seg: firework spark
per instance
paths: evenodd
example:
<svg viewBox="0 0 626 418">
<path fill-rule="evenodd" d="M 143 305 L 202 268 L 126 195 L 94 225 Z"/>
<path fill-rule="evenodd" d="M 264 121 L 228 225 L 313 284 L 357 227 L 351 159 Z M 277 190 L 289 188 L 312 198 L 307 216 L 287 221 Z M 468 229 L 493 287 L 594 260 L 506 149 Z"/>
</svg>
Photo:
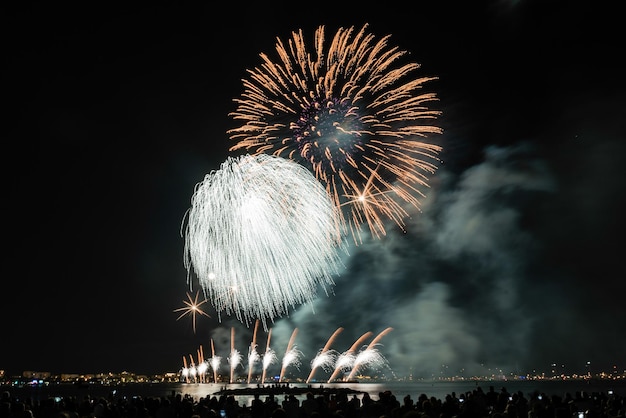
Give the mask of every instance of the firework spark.
<svg viewBox="0 0 626 418">
<path fill-rule="evenodd" d="M 200 383 L 204 383 L 205 379 L 205 375 L 208 368 L 208 365 L 204 358 L 203 348 L 201 344 L 198 349 L 197 354 L 198 364 L 197 369 L 199 377 Z"/>
<path fill-rule="evenodd" d="M 189 355 L 190 361 L 190 365 L 188 371 L 188 372 L 191 377 L 195 384 L 196 382 L 197 369 L 195 364 L 191 355 Z"/>
<path fill-rule="evenodd" d="M 237 349 L 233 349 L 230 354 L 227 360 L 230 366 L 230 383 L 233 383 L 235 378 L 234 374 L 235 370 L 241 363 L 242 359 L 242 355 Z"/>
<path fill-rule="evenodd" d="M 195 188 L 185 230 L 185 266 L 189 273 L 194 272 L 218 313 L 235 314 L 239 320 L 248 324 L 259 318 L 267 330 L 267 321 L 287 313 L 290 308 L 312 301 L 320 286 L 328 294 L 334 283 L 332 276 L 338 274 L 341 263 L 339 251 L 342 246 L 340 237 L 338 212 L 322 186 L 306 168 L 288 159 L 261 154 L 229 158 L 221 165 L 221 169 L 210 173 Z"/>
<path fill-rule="evenodd" d="M 356 373 L 361 371 L 367 368 L 378 369 L 382 367 L 388 363 L 385 358 L 375 346 L 373 347 L 370 346 L 365 349 L 361 350 L 355 357 L 353 363 L 351 372 L 346 380 L 351 381 L 353 377 Z"/>
<path fill-rule="evenodd" d="M 262 65 L 248 71 L 249 78 L 243 80 L 244 93 L 234 100 L 238 108 L 229 115 L 240 125 L 227 132 L 236 143 L 230 151 L 240 150 L 277 155 L 294 160 L 310 169 L 325 186 L 337 207 L 343 207 L 341 214 L 345 230 L 351 232 L 358 245 L 363 224 L 367 224 L 373 236 L 385 235 L 384 219 L 390 219 L 403 228 L 405 218 L 410 215 L 403 206 L 405 202 L 418 209 L 424 193 L 419 190 L 428 187 L 428 177 L 436 171 L 441 147 L 426 139 L 431 135 L 442 133 L 441 128 L 430 125 L 442 112 L 428 108 L 429 103 L 438 100 L 435 94 L 421 91 L 423 85 L 437 77 L 413 77 L 420 64 L 405 61 L 406 51 L 389 46 L 390 35 L 377 39 L 367 32 L 367 23 L 357 33 L 354 27 L 339 29 L 328 46 L 325 45 L 325 29 L 322 25 L 315 31 L 314 51 L 307 49 L 302 31 L 294 32 L 287 45 L 278 37 L 276 46 L 277 60 L 273 60 L 265 53 L 260 54 Z"/>
<path fill-rule="evenodd" d="M 372 335 L 372 331 L 368 331 L 358 338 L 348 350 L 340 354 L 337 358 L 337 360 L 333 374 L 329 377 L 328 383 L 333 382 L 341 371 L 349 370 L 353 367 L 356 356 L 355 352 L 360 344 L 366 339 Z"/>
<path fill-rule="evenodd" d="M 184 356 L 182 357 L 183 361 L 182 375 L 184 378 L 186 383 L 189 383 L 189 368 L 187 364 L 186 358 Z"/>
<path fill-rule="evenodd" d="M 200 379 L 200 383 L 204 383 L 205 381 L 205 376 L 208 369 L 208 364 L 206 361 L 202 361 L 197 367 L 197 371 Z"/>
<path fill-rule="evenodd" d="M 183 301 L 185 306 L 174 310 L 174 312 L 184 312 L 176 319 L 179 320 L 186 315 L 192 316 L 193 328 L 194 333 L 196 333 L 196 318 L 197 314 L 204 315 L 208 317 L 210 316 L 199 307 L 208 301 L 205 299 L 198 303 L 199 292 L 196 292 L 195 299 L 192 299 L 191 295 L 188 292 L 187 295 L 188 301 Z"/>
<path fill-rule="evenodd" d="M 282 361 L 282 366 L 279 378 L 279 382 L 282 382 L 286 370 L 289 366 L 293 366 L 299 369 L 301 362 L 300 360 L 303 354 L 295 345 L 295 339 L 299 330 L 297 328 L 293 331 L 288 344 L 287 349 Z"/>
<path fill-rule="evenodd" d="M 253 335 L 253 339 L 251 343 L 249 348 L 248 359 L 248 378 L 247 383 L 249 384 L 251 381 L 252 374 L 255 363 L 260 360 L 260 355 L 258 354 L 257 347 L 256 338 L 259 322 L 259 320 L 256 320 Z"/>
<path fill-rule="evenodd" d="M 356 357 L 351 371 L 347 379 L 348 381 L 352 380 L 353 376 L 358 372 L 368 367 L 375 368 L 379 368 L 387 364 L 386 360 L 378 350 L 376 347 L 381 339 L 394 329 L 392 327 L 388 327 L 376 336 L 365 349 L 360 352 Z"/>
<path fill-rule="evenodd" d="M 243 357 L 241 353 L 236 349 L 234 344 L 235 334 L 234 326 L 231 330 L 231 350 L 230 354 L 228 358 L 228 362 L 230 366 L 230 383 L 234 383 L 234 372 L 237 367 L 241 362 Z"/>
<path fill-rule="evenodd" d="M 265 382 L 266 373 L 269 366 L 277 362 L 278 358 L 274 350 L 270 348 L 270 345 L 272 329 L 270 329 L 268 333 L 265 352 L 262 357 L 263 369 L 261 380 L 261 384 Z"/>
<path fill-rule="evenodd" d="M 221 361 L 221 357 L 216 355 L 214 345 L 213 339 L 211 339 L 211 342 L 212 356 L 209 361 L 210 364 L 213 371 L 214 379 L 214 383 L 218 383 L 218 372 L 220 365 Z"/>
<path fill-rule="evenodd" d="M 338 358 L 340 354 L 335 350 L 331 349 L 324 351 L 320 351 L 311 362 L 311 372 L 309 377 L 307 380 L 307 384 L 311 380 L 313 376 L 316 369 L 321 367 L 324 371 L 329 372 L 333 371 Z"/>
<path fill-rule="evenodd" d="M 339 327 L 330 337 L 325 345 L 320 351 L 316 357 L 311 361 L 311 371 L 306 381 L 306 384 L 310 382 L 314 376 L 315 372 L 318 367 L 322 367 L 323 370 L 327 371 L 331 371 L 335 364 L 337 359 L 338 353 L 334 350 L 330 350 L 330 346 L 334 341 L 339 333 L 343 332 L 343 327 Z"/>
</svg>

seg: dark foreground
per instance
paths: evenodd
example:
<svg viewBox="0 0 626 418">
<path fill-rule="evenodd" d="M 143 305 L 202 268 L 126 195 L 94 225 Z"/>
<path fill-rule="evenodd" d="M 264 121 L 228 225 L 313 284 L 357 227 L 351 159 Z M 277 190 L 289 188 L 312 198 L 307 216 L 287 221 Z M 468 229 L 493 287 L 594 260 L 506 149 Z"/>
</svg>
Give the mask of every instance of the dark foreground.
<svg viewBox="0 0 626 418">
<path fill-rule="evenodd" d="M 198 397 L 174 391 L 168 394 L 152 395 L 147 393 L 131 395 L 127 390 L 110 388 L 106 394 L 99 395 L 89 390 L 61 395 L 34 396 L 11 388 L 2 388 L 0 400 L 0 418 L 619 418 L 626 417 L 626 399 L 621 394 L 610 391 L 581 391 L 562 393 L 547 393 L 537 390 L 528 393 L 491 386 L 477 386 L 469 390 L 458 392 L 453 391 L 440 398 L 419 392 L 418 394 L 397 393 L 386 389 L 373 396 L 368 393 L 348 387 L 271 385 L 251 387 L 222 387 L 219 391 Z"/>
<path fill-rule="evenodd" d="M 309 393 L 315 396 L 335 396 L 356 395 L 363 395 L 367 392 L 347 387 L 341 387 L 307 386 L 295 386 L 279 384 L 275 385 L 260 385 L 256 387 L 232 388 L 225 388 L 215 393 L 216 396 L 233 396 L 237 397 L 244 396 L 278 396 L 280 395 L 287 396 L 291 395 L 296 396 L 301 396 Z"/>
</svg>

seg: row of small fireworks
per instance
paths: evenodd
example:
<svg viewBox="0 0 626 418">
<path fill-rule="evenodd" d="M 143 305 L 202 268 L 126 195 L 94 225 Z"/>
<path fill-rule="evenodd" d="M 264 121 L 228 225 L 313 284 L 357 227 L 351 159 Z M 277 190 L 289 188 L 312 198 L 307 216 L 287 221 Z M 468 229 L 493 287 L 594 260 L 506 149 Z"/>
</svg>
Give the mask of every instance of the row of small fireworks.
<svg viewBox="0 0 626 418">
<path fill-rule="evenodd" d="M 380 333 L 366 346 L 361 345 L 374 334 L 370 330 L 356 340 L 348 350 L 340 353 L 330 347 L 343 328 L 339 327 L 331 336 L 323 348 L 319 350 L 316 356 L 311 362 L 311 371 L 305 383 L 309 383 L 314 377 L 317 369 L 321 368 L 325 371 L 331 373 L 327 383 L 337 381 L 340 373 L 348 373 L 344 380 L 351 381 L 356 374 L 367 369 L 379 369 L 387 365 L 387 361 L 377 348 L 381 339 L 392 330 L 391 326 Z M 222 358 L 216 354 L 213 340 L 211 338 L 211 357 L 206 359 L 201 345 L 197 351 L 196 362 L 191 354 L 188 361 L 183 355 L 182 377 L 186 383 L 209 383 L 211 379 L 208 374 L 212 371 L 212 382 L 219 382 L 220 370 Z M 260 354 L 257 349 L 256 336 L 258 325 L 257 321 L 252 340 L 248 352 L 248 369 L 247 384 L 253 382 L 253 372 L 257 364 L 262 366 L 262 372 L 259 382 L 263 384 L 266 380 L 266 372 L 271 365 L 278 362 L 278 357 L 275 351 L 270 347 L 271 335 L 271 329 L 269 330 L 265 352 Z M 286 369 L 290 367 L 300 368 L 303 353 L 294 345 L 298 331 L 297 327 L 292 333 L 281 363 L 281 368 L 278 382 L 283 383 Z M 231 327 L 231 350 L 227 359 L 230 374 L 229 383 L 236 382 L 235 371 L 242 364 L 243 356 L 234 346 L 235 329 Z"/>
</svg>

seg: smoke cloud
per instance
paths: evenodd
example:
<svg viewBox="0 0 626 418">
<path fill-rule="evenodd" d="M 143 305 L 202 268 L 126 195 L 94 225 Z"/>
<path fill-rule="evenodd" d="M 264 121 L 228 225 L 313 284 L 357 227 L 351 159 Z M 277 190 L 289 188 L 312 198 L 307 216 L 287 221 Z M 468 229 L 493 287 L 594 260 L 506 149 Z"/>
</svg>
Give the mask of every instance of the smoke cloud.
<svg viewBox="0 0 626 418">
<path fill-rule="evenodd" d="M 519 370 L 529 362 L 535 323 L 544 312 L 536 302 L 542 302 L 541 289 L 527 290 L 528 278 L 536 263 L 535 256 L 542 244 L 535 239 L 527 218 L 539 200 L 556 192 L 555 182 L 545 163 L 532 156 L 532 149 L 526 145 L 505 148 L 491 147 L 485 150 L 483 161 L 457 176 L 443 170 L 437 173 L 437 181 L 423 203 L 422 212 L 411 219 L 405 232 L 392 228 L 383 239 L 369 239 L 361 245 L 350 248 L 350 256 L 345 259 L 346 269 L 336 280 L 333 296 L 320 295 L 312 306 L 303 306 L 287 318 L 280 319 L 272 326 L 271 345 L 280 357 L 296 327 L 299 331 L 296 344 L 303 354 L 302 375 L 308 374 L 310 362 L 338 327 L 344 327 L 331 347 L 341 353 L 346 350 L 365 332 L 372 331 L 372 336 L 364 345 L 389 326 L 394 330 L 383 337 L 378 348 L 389 364 L 389 369 L 379 371 L 389 377 L 430 377 L 466 374 L 492 374 Z M 247 348 L 252 334 L 244 331 L 238 343 Z M 263 331 L 258 334 L 259 352 L 263 352 L 267 333 Z M 316 376 L 323 380 L 324 372 L 317 371 Z"/>
</svg>

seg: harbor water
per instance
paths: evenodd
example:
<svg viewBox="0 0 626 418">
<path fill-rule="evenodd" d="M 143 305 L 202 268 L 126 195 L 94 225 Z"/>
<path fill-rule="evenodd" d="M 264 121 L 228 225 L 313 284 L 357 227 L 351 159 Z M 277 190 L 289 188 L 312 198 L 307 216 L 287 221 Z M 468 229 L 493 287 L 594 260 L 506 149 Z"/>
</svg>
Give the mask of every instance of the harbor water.
<svg viewBox="0 0 626 418">
<path fill-rule="evenodd" d="M 461 394 L 472 391 L 478 387 L 487 392 L 492 387 L 499 392 L 504 388 L 510 393 L 519 392 L 528 397 L 535 392 L 561 396 L 583 392 L 590 394 L 595 393 L 613 393 L 620 396 L 626 396 L 626 380 L 534 380 L 454 381 L 405 381 L 373 383 L 313 383 L 308 385 L 303 383 L 283 383 L 293 388 L 308 387 L 316 389 L 323 388 L 331 391 L 338 388 L 350 388 L 360 399 L 366 392 L 374 399 L 378 399 L 381 393 L 389 391 L 399 399 L 408 395 L 416 399 L 422 394 L 444 400 L 446 395 L 454 393 L 457 397 Z M 51 384 L 42 386 L 2 387 L 1 390 L 7 390 L 16 398 L 29 398 L 34 401 L 40 401 L 47 398 L 71 396 L 80 399 L 88 395 L 91 399 L 102 397 L 110 398 L 139 396 L 144 397 L 167 397 L 179 394 L 197 399 L 204 397 L 220 396 L 220 391 L 250 388 L 259 388 L 259 384 L 189 383 L 159 383 L 145 384 L 133 383 L 113 386 L 97 384 L 85 386 L 78 386 L 70 384 Z M 236 395 L 239 406 L 250 405 L 252 395 Z M 298 395 L 297 398 L 303 399 L 305 395 Z M 266 389 L 273 386 L 265 384 Z"/>
</svg>

